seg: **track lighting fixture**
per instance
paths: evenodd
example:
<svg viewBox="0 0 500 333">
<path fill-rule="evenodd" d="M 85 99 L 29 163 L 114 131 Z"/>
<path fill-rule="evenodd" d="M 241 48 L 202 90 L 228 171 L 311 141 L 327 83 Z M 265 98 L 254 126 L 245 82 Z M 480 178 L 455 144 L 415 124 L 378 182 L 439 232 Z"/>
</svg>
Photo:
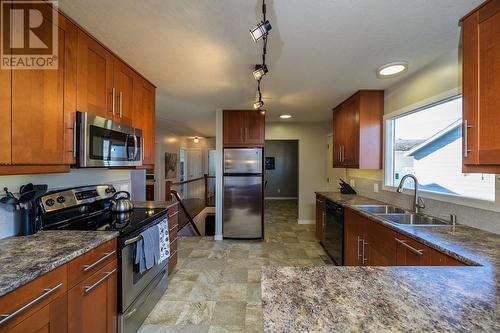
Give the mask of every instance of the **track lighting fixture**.
<svg viewBox="0 0 500 333">
<path fill-rule="evenodd" d="M 259 23 L 258 24 L 254 29 L 250 30 L 251 35 L 254 41 L 255 42 L 256 42 L 269 34 L 269 32 L 272 28 L 270 22 L 266 20 Z"/>
<path fill-rule="evenodd" d="M 264 104 L 265 103 L 261 100 L 257 101 L 252 105 L 255 107 L 253 108 L 257 110 L 261 108 Z"/>
<path fill-rule="evenodd" d="M 195 136 L 193 141 L 195 142 L 193 143 L 199 143 L 199 138 L 196 136 Z"/>
<path fill-rule="evenodd" d="M 257 111 L 262 115 L 265 115 L 267 110 L 263 109 L 261 109 Z"/>
<path fill-rule="evenodd" d="M 267 65 L 263 64 L 264 65 L 255 65 L 255 70 L 253 71 L 253 75 L 256 80 L 260 80 L 263 76 L 267 74 L 268 70 Z"/>
</svg>

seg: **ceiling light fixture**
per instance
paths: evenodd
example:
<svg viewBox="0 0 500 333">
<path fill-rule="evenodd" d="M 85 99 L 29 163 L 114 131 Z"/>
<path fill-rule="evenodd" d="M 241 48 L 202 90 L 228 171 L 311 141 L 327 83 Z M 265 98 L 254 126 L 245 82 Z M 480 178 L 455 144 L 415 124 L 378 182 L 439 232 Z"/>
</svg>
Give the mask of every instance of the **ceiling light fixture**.
<svg viewBox="0 0 500 333">
<path fill-rule="evenodd" d="M 264 105 L 264 102 L 261 100 L 257 101 L 253 104 L 254 109 L 258 110 L 259 109 Z"/>
<path fill-rule="evenodd" d="M 195 142 L 193 143 L 199 143 L 199 138 L 196 136 L 195 136 L 193 141 Z"/>
<path fill-rule="evenodd" d="M 262 109 L 258 110 L 258 111 L 261 115 L 265 115 L 267 111 L 268 110 Z"/>
<path fill-rule="evenodd" d="M 267 36 L 272 27 L 271 26 L 270 22 L 267 20 L 263 20 L 253 29 L 250 30 L 250 33 L 254 42 L 256 42 L 261 39 Z"/>
<path fill-rule="evenodd" d="M 405 61 L 396 61 L 398 62 L 393 62 L 385 64 L 381 66 L 377 69 L 377 77 L 382 78 L 390 78 L 398 76 L 404 73 L 408 70 L 408 63 Z"/>
<path fill-rule="evenodd" d="M 283 119 L 288 119 L 292 118 L 292 116 L 288 114 L 287 114 L 280 115 L 280 118 Z"/>
<path fill-rule="evenodd" d="M 257 64 L 256 66 L 255 64 L 255 70 L 253 71 L 253 75 L 256 80 L 260 80 L 262 77 L 268 73 L 268 69 L 266 64 L 261 65 Z"/>
</svg>

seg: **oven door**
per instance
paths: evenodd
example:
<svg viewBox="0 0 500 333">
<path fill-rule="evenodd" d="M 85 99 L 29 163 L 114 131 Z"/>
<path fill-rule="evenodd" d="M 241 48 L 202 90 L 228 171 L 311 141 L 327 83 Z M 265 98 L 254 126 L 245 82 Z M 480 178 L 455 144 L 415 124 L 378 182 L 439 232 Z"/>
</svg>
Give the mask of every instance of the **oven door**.
<svg viewBox="0 0 500 333">
<path fill-rule="evenodd" d="M 142 134 L 141 130 L 117 123 L 107 119 L 85 113 L 77 113 L 77 119 L 79 132 L 78 139 L 79 154 L 78 155 L 78 167 L 107 167 L 142 166 L 142 153 L 143 149 Z"/>
<path fill-rule="evenodd" d="M 135 234 L 132 236 L 128 236 L 120 240 L 121 247 L 120 260 L 121 265 L 120 280 L 120 297 L 121 301 L 119 305 L 119 312 L 124 314 L 131 305 L 141 294 L 160 272 L 166 269 L 168 262 L 168 260 L 163 261 L 160 265 L 156 264 L 148 270 L 142 273 L 140 273 L 134 263 L 136 246 L 137 242 L 140 238 L 139 234 Z M 162 221 L 167 218 L 165 217 L 159 220 Z M 151 226 L 156 224 L 154 222 Z"/>
</svg>

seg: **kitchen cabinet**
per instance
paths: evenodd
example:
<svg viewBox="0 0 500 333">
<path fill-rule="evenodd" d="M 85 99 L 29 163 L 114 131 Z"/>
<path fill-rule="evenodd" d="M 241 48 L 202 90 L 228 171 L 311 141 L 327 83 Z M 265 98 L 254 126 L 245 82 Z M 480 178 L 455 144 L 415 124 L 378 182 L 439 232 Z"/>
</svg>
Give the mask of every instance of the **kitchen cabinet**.
<svg viewBox="0 0 500 333">
<path fill-rule="evenodd" d="M 223 123 L 224 147 L 263 147 L 265 142 L 265 116 L 254 110 L 224 110 L 223 115 Z"/>
<path fill-rule="evenodd" d="M 500 173 L 500 133 L 498 129 L 500 125 L 498 114 L 500 107 L 500 100 L 497 95 L 500 90 L 500 0 L 491 0 L 484 3 L 461 20 L 462 30 L 462 84 L 463 106 L 463 172 L 472 173 Z"/>
<path fill-rule="evenodd" d="M 325 198 L 319 195 L 316 195 L 316 237 L 323 245 L 324 243 L 326 216 L 326 202 Z"/>
<path fill-rule="evenodd" d="M 117 331 L 117 261 L 114 260 L 97 272 L 70 289 L 68 293 L 68 333 L 77 332 L 102 332 L 111 333 Z"/>
<path fill-rule="evenodd" d="M 135 104 L 133 120 L 133 126 L 142 129 L 143 139 L 143 166 L 151 166 L 155 164 L 155 87 L 137 74 L 134 77 L 134 94 Z"/>
<path fill-rule="evenodd" d="M 115 92 L 115 106 L 114 121 L 131 126 L 134 108 L 134 79 L 137 74 L 129 67 L 117 58 L 114 58 L 113 65 L 114 73 L 113 80 Z"/>
<path fill-rule="evenodd" d="M 168 209 L 168 221 L 169 233 L 170 253 L 168 265 L 168 273 L 171 274 L 177 264 L 178 254 L 178 238 L 177 234 L 179 226 L 178 221 L 178 203 Z"/>
<path fill-rule="evenodd" d="M 51 332 L 55 333 L 74 332 L 105 332 L 109 333 L 117 331 L 117 269 L 116 238 L 101 245 L 63 265 L 8 293 L 0 298 L 0 314 L 12 314 L 8 319 L 0 318 L 4 322 L 0 324 L 0 333 L 9 332 Z"/>
<path fill-rule="evenodd" d="M 369 169 L 380 169 L 382 161 L 382 120 L 384 109 L 384 91 L 378 90 L 360 90 L 333 109 L 333 167 Z"/>
<path fill-rule="evenodd" d="M 5 164 L 7 165 L 11 163 L 11 77 L 12 71 L 2 69 L 0 72 L 0 141 L 0 166 Z"/>
</svg>

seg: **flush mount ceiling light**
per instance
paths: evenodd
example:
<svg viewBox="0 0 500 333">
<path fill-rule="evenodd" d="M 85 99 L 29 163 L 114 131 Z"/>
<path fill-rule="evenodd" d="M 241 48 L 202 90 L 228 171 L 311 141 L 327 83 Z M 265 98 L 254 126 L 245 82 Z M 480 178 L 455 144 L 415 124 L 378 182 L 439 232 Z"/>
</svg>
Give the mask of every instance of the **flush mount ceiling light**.
<svg viewBox="0 0 500 333">
<path fill-rule="evenodd" d="M 408 70 L 408 63 L 405 61 L 399 61 L 397 62 L 393 62 L 385 64 L 381 66 L 377 69 L 377 77 L 380 78 L 390 78 L 398 76 L 404 73 Z"/>
<path fill-rule="evenodd" d="M 254 109 L 258 110 L 259 109 L 264 105 L 264 102 L 261 100 L 257 101 L 253 104 Z"/>
<path fill-rule="evenodd" d="M 288 114 L 287 114 L 280 115 L 280 118 L 283 119 L 288 119 L 292 118 L 292 116 Z"/>
<path fill-rule="evenodd" d="M 267 20 L 260 22 L 256 27 L 250 30 L 250 33 L 254 41 L 255 42 L 256 42 L 269 34 L 269 32 L 272 28 L 270 22 Z"/>
<path fill-rule="evenodd" d="M 253 75 L 256 80 L 260 80 L 262 77 L 268 73 L 268 69 L 266 64 L 261 65 L 259 64 L 257 65 L 255 65 L 255 70 L 253 71 Z"/>
<path fill-rule="evenodd" d="M 193 139 L 194 143 L 199 143 L 199 139 L 197 136 L 193 138 L 195 139 L 194 140 Z"/>
</svg>

